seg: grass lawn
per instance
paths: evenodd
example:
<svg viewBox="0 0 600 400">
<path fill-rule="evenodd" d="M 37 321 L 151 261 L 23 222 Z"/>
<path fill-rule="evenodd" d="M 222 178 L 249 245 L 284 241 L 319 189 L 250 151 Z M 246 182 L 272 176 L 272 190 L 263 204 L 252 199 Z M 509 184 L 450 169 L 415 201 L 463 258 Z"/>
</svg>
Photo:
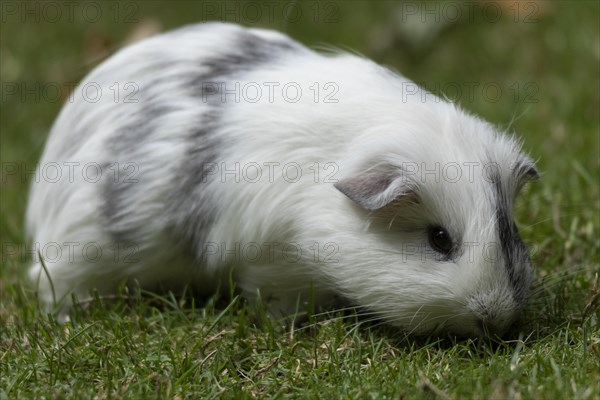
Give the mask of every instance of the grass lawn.
<svg viewBox="0 0 600 400">
<path fill-rule="evenodd" d="M 492 3 L 427 3 L 427 13 L 418 13 L 419 2 L 302 2 L 268 7 L 269 2 L 69 2 L 5 2 L 0 3 L 0 76 L 2 84 L 0 112 L 1 156 L 0 231 L 0 400 L 32 398 L 165 398 L 256 397 L 431 398 L 600 399 L 600 129 L 600 6 L 597 1 L 557 2 L 535 1 Z M 532 300 L 522 320 L 506 340 L 408 337 L 385 325 L 366 323 L 349 314 L 324 315 L 295 329 L 265 317 L 263 309 L 233 295 L 202 300 L 186 295 L 151 296 L 133 293 L 113 301 L 91 301 L 76 308 L 69 323 L 62 325 L 41 310 L 34 290 L 23 275 L 29 258 L 23 226 L 29 176 L 41 153 L 47 132 L 71 89 L 92 67 L 122 44 L 149 33 L 207 19 L 219 19 L 276 28 L 309 45 L 331 44 L 354 49 L 399 71 L 433 91 L 457 100 L 463 107 L 519 134 L 544 175 L 517 202 L 517 216 L 523 239 L 531 248 L 537 277 Z"/>
</svg>

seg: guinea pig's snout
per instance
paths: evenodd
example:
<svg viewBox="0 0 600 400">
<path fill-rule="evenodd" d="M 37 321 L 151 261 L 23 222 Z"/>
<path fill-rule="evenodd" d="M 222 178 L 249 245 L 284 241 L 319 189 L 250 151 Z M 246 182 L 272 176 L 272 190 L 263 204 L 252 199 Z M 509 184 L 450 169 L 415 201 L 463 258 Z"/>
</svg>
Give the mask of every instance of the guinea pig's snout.
<svg viewBox="0 0 600 400">
<path fill-rule="evenodd" d="M 471 298 L 468 302 L 467 307 L 472 315 L 476 318 L 478 327 L 481 333 L 486 336 L 500 335 L 508 329 L 514 320 L 517 313 L 517 309 L 514 305 L 514 303 L 506 298 L 502 298 L 478 295 Z"/>
</svg>

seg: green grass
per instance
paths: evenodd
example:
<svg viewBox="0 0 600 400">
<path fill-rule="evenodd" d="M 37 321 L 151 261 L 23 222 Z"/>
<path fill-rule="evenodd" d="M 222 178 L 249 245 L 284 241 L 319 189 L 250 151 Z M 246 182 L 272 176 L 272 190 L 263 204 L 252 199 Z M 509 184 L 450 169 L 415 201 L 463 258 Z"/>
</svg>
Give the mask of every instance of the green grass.
<svg viewBox="0 0 600 400">
<path fill-rule="evenodd" d="M 465 108 L 518 133 L 544 173 L 541 181 L 530 186 L 517 205 L 517 216 L 524 240 L 532 247 L 537 279 L 533 298 L 520 324 L 508 340 L 462 340 L 450 338 L 412 338 L 385 326 L 366 323 L 350 315 L 325 315 L 296 329 L 265 317 L 263 309 L 231 296 L 202 300 L 189 296 L 142 296 L 137 292 L 122 300 L 89 302 L 75 309 L 70 322 L 62 326 L 40 309 L 34 288 L 23 278 L 26 263 L 23 216 L 27 195 L 27 170 L 35 167 L 49 127 L 63 104 L 28 92 L 9 94 L 9 83 L 25 88 L 76 81 L 144 22 L 157 21 L 164 30 L 203 19 L 207 11 L 195 2 L 135 2 L 115 18 L 113 4 L 102 3 L 103 17 L 96 22 L 85 21 L 76 7 L 73 22 L 65 16 L 57 22 L 10 16 L 2 8 L 0 76 L 2 83 L 0 122 L 2 176 L 0 198 L 0 239 L 2 243 L 0 269 L 0 398 L 171 398 L 284 396 L 366 398 L 489 398 L 600 399 L 600 377 L 600 187 L 599 120 L 600 100 L 600 5 L 596 2 L 535 2 L 535 21 L 524 20 L 531 9 L 522 7 L 518 24 L 508 4 L 498 22 L 482 16 L 482 6 L 475 7 L 472 18 L 446 26 L 442 31 L 422 39 L 397 32 L 400 2 L 334 2 L 332 23 L 310 17 L 312 3 L 301 3 L 306 16 L 286 24 L 278 13 L 272 21 L 264 14 L 260 24 L 282 30 L 310 45 L 326 43 L 352 48 L 399 71 L 434 91 L 445 90 L 451 97 L 457 84 L 464 89 L 470 84 L 498 85 L 504 93 L 495 100 L 476 89 L 472 98 L 464 94 L 459 100 Z M 127 23 L 123 14 L 132 10 L 138 23 Z M 6 173 L 9 164 L 25 175 Z"/>
</svg>

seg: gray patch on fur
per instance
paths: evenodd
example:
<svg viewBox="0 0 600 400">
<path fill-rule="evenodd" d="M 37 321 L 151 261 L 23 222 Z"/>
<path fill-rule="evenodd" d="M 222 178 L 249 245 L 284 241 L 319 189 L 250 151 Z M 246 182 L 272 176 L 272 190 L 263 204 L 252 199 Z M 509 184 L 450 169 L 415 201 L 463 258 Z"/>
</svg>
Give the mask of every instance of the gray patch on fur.
<svg viewBox="0 0 600 400">
<path fill-rule="evenodd" d="M 493 180 L 494 189 L 496 194 L 496 218 L 501 249 L 508 277 L 512 287 L 515 300 L 519 305 L 523 305 L 528 297 L 530 280 L 529 277 L 529 251 L 522 241 L 515 222 L 512 217 L 512 202 L 507 191 L 502 185 L 500 176 L 495 176 Z"/>
<path fill-rule="evenodd" d="M 237 74 L 252 70 L 263 64 L 275 62 L 280 56 L 292 52 L 306 51 L 306 48 L 291 40 L 281 41 L 269 41 L 248 32 L 243 32 L 239 39 L 239 45 L 234 47 L 232 52 L 220 55 L 202 62 L 201 67 L 209 70 L 197 76 L 193 76 L 186 81 L 186 85 L 194 89 L 198 96 L 214 105 L 221 103 L 221 84 L 231 83 L 233 77 Z M 217 88 L 207 85 L 216 84 Z"/>
<path fill-rule="evenodd" d="M 159 104 L 150 103 L 145 105 L 143 109 L 137 111 L 136 116 L 130 124 L 117 130 L 107 145 L 112 162 L 106 162 L 101 165 L 103 177 L 101 195 L 103 200 L 102 211 L 106 221 L 106 228 L 114 241 L 120 243 L 131 243 L 139 240 L 136 233 L 136 227 L 124 223 L 125 217 L 123 213 L 127 212 L 126 205 L 136 201 L 134 196 L 139 193 L 130 189 L 135 185 L 144 185 L 144 170 L 146 166 L 144 162 L 146 155 L 144 146 L 152 141 L 152 136 L 155 132 L 156 125 L 156 117 L 164 116 L 176 110 L 170 106 Z M 151 118 L 147 116 L 152 114 L 155 118 Z"/>
<path fill-rule="evenodd" d="M 197 257 L 201 257 L 201 245 L 205 240 L 206 232 L 213 223 L 219 205 L 210 199 L 210 194 L 203 193 L 202 188 L 207 181 L 217 176 L 207 175 L 207 167 L 219 162 L 219 150 L 222 146 L 218 129 L 226 123 L 227 102 L 221 100 L 220 85 L 215 91 L 207 92 L 205 82 L 231 82 L 237 73 L 243 73 L 275 60 L 286 52 L 303 50 L 303 47 L 292 41 L 279 42 L 269 41 L 247 32 L 242 32 L 238 44 L 232 49 L 242 49 L 242 52 L 233 52 L 217 56 L 202 63 L 203 67 L 208 67 L 208 71 L 192 79 L 190 86 L 210 110 L 204 117 L 206 118 L 202 126 L 190 133 L 188 151 L 182 162 L 179 174 L 175 179 L 179 184 L 175 190 L 170 203 L 170 211 L 175 217 L 176 225 L 173 230 L 194 249 Z"/>
<path fill-rule="evenodd" d="M 153 88 L 158 86 L 167 91 L 170 84 L 179 86 L 174 92 L 182 91 L 198 101 L 198 127 L 187 134 L 187 151 L 171 178 L 171 193 L 165 200 L 164 216 L 167 222 L 166 227 L 175 243 L 186 248 L 198 257 L 201 244 L 205 239 L 206 232 L 212 225 L 219 206 L 203 188 L 208 180 L 216 177 L 206 175 L 208 165 L 217 164 L 222 145 L 218 129 L 226 123 L 227 103 L 221 100 L 220 89 L 207 92 L 205 82 L 231 82 L 235 76 L 275 61 L 279 57 L 292 51 L 306 51 L 304 47 L 292 41 L 273 41 L 262 38 L 246 31 L 240 31 L 237 44 L 232 45 L 229 52 L 198 61 L 198 74 L 169 82 L 159 75 L 144 94 L 140 88 L 140 96 L 151 100 Z M 150 104 L 139 109 L 135 122 L 119 131 L 108 146 L 116 159 L 135 160 L 145 156 L 144 146 L 152 142 L 156 119 L 176 110 L 170 104 Z M 107 220 L 108 229 L 115 241 L 132 241 L 135 237 L 135 227 L 122 226 L 120 212 L 134 193 L 141 193 L 130 190 L 132 183 L 105 180 L 103 193 L 104 205 L 103 210 Z M 143 171 L 139 172 L 140 185 L 144 185 Z"/>
</svg>

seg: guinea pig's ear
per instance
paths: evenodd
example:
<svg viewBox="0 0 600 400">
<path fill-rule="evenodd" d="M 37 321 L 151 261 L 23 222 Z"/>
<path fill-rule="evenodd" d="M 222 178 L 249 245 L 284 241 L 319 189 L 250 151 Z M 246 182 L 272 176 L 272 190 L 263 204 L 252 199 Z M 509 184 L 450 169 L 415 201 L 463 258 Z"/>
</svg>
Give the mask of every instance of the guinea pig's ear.
<svg viewBox="0 0 600 400">
<path fill-rule="evenodd" d="M 336 183 L 334 187 L 344 194 L 358 205 L 365 209 L 373 211 L 383 208 L 394 200 L 401 196 L 410 195 L 414 194 L 414 188 L 406 177 L 398 170 L 394 171 L 392 167 L 376 167 L 349 178 L 343 179 Z"/>
</svg>

